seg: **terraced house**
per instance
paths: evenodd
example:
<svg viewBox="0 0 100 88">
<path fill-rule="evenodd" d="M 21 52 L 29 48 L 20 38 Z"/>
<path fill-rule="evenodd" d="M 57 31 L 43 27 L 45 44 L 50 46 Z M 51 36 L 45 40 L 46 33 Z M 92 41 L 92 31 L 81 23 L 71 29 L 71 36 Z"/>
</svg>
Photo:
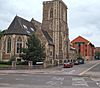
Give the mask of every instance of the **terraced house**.
<svg viewBox="0 0 100 88">
<path fill-rule="evenodd" d="M 37 21 L 32 18 L 32 20 L 30 21 L 28 21 L 16 15 L 14 19 L 8 28 L 4 31 L 4 35 L 1 39 L 0 50 L 0 59 L 6 61 L 8 61 L 11 57 L 11 56 L 15 55 L 16 56 L 16 60 L 18 60 L 20 59 L 19 55 L 21 52 L 21 48 L 27 47 L 26 44 L 28 36 L 32 34 L 34 32 L 38 38 L 39 38 L 41 42 L 45 47 L 46 57 L 44 62 L 44 66 L 46 67 L 52 65 L 54 65 L 58 63 L 60 64 L 64 62 L 64 60 L 70 58 L 68 57 L 69 49 L 69 35 L 67 19 L 67 7 L 65 3 L 61 0 L 54 0 L 50 1 L 44 1 L 43 4 L 43 18 L 42 23 L 41 23 Z"/>
</svg>

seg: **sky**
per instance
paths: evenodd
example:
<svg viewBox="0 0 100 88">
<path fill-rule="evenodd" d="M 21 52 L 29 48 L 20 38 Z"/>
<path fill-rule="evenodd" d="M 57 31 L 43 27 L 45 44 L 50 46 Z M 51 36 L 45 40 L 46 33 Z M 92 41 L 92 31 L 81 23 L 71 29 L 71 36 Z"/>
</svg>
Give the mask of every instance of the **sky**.
<svg viewBox="0 0 100 88">
<path fill-rule="evenodd" d="M 100 16 L 100 0 L 63 0 L 63 2 L 67 5 L 68 9 L 68 21 L 69 33 L 69 37 L 70 41 L 71 41 L 80 35 L 81 36 L 82 36 L 88 40 L 97 47 L 100 47 Z M 43 4 L 42 6 L 43 1 L 50 1 L 48 0 L 0 0 L 0 30 L 4 30 L 8 28 L 15 16 L 17 15 L 29 21 L 33 18 L 38 21 L 42 22 L 42 13 L 43 9 L 42 11 Z"/>
</svg>

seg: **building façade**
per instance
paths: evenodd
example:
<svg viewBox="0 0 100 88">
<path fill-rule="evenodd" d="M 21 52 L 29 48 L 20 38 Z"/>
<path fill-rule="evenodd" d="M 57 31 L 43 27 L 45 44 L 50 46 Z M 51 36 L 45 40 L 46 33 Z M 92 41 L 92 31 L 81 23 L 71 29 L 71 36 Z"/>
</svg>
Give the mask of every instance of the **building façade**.
<svg viewBox="0 0 100 88">
<path fill-rule="evenodd" d="M 37 21 L 32 18 L 32 20 L 30 21 L 28 21 L 18 16 L 15 16 L 14 20 L 12 22 L 8 28 L 8 29 L 4 31 L 4 35 L 1 39 L 0 50 L 0 59 L 4 61 L 8 61 L 13 55 L 16 56 L 16 60 L 20 59 L 19 55 L 21 52 L 21 48 L 23 48 L 27 47 L 26 44 L 27 40 L 29 36 L 30 35 L 34 32 L 38 38 L 39 38 L 41 42 L 45 47 L 46 57 L 44 62 L 44 66 L 46 67 L 51 65 L 62 64 L 64 61 L 65 60 L 69 58 L 68 54 L 69 52 L 70 45 L 69 44 L 69 34 L 68 30 L 67 15 L 67 7 L 65 3 L 61 0 L 53 0 L 51 1 L 44 1 L 43 4 L 43 18 L 42 23 L 41 23 Z"/>
</svg>

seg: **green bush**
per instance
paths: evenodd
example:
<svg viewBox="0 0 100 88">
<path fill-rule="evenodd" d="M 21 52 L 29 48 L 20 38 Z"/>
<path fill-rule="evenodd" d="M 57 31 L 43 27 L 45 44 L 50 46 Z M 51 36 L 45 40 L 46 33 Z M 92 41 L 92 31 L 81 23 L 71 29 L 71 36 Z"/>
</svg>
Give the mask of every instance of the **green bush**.
<svg viewBox="0 0 100 88">
<path fill-rule="evenodd" d="M 28 65 L 28 62 L 24 61 L 24 62 L 19 61 L 21 62 L 17 62 L 17 65 Z"/>
<path fill-rule="evenodd" d="M 0 65 L 11 65 L 9 62 L 8 60 L 8 62 L 4 61 L 0 61 Z"/>
</svg>

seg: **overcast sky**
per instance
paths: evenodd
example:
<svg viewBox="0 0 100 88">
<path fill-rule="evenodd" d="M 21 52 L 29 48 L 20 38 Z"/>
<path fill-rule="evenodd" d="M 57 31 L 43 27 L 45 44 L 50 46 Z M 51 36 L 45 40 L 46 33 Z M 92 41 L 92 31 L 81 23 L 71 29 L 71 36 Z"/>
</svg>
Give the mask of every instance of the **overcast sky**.
<svg viewBox="0 0 100 88">
<path fill-rule="evenodd" d="M 69 36 L 70 40 L 72 40 L 78 36 L 80 35 L 87 39 L 91 42 L 97 47 L 100 46 L 100 0 L 63 0 L 66 4 L 68 7 L 68 20 L 69 32 Z M 42 5 L 43 1 L 49 1 L 47 0 L 0 0 L 0 29 L 3 30 L 8 28 L 8 26 L 9 26 L 16 15 L 21 16 L 21 17 L 30 21 L 31 19 L 32 18 L 33 18 L 41 22 L 42 22 Z"/>
</svg>

